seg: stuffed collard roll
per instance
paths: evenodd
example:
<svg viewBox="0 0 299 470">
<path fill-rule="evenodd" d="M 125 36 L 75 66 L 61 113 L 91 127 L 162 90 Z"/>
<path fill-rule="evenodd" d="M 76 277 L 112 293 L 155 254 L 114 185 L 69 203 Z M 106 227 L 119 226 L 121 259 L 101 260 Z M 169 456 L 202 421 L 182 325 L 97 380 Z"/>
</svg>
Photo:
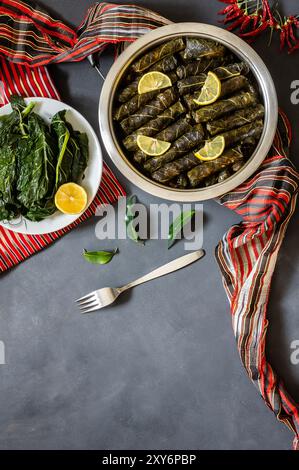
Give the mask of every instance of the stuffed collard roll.
<svg viewBox="0 0 299 470">
<path fill-rule="evenodd" d="M 162 60 L 161 60 L 148 69 L 148 71 L 156 71 L 168 74 L 175 69 L 177 64 L 177 60 L 174 55 L 164 57 Z M 126 86 L 118 95 L 118 101 L 123 103 L 127 101 L 135 95 L 138 91 L 138 84 L 141 77 L 142 76 L 138 76 L 138 77 Z M 174 80 L 173 75 L 171 79 Z"/>
<path fill-rule="evenodd" d="M 217 101 L 214 103 L 193 111 L 192 115 L 194 119 L 197 123 L 206 122 L 214 120 L 228 113 L 251 106 L 256 104 L 256 96 L 249 92 L 242 92 L 238 94 L 224 100 Z"/>
<path fill-rule="evenodd" d="M 212 136 L 221 133 L 228 131 L 235 128 L 240 127 L 256 120 L 261 119 L 264 115 L 264 105 L 258 104 L 257 106 L 246 108 L 239 110 L 232 114 L 227 117 L 223 117 L 219 119 L 207 123 L 207 129 Z"/>
<path fill-rule="evenodd" d="M 203 142 L 205 135 L 203 127 L 199 124 L 193 127 L 190 131 L 186 133 L 174 142 L 170 149 L 164 154 L 150 159 L 144 164 L 144 168 L 149 172 L 152 173 L 158 169 L 163 165 L 172 161 L 180 157 L 185 154 L 190 150 L 195 147 L 197 147 Z"/>
<path fill-rule="evenodd" d="M 121 121 L 120 124 L 123 130 L 127 134 L 129 134 L 145 124 L 164 110 L 168 108 L 176 101 L 177 97 L 175 90 L 172 88 L 170 88 L 163 92 L 164 93 L 159 93 L 154 99 L 131 115 Z"/>
<path fill-rule="evenodd" d="M 137 91 L 136 94 L 126 102 L 119 106 L 114 112 L 113 118 L 118 121 L 125 118 L 130 115 L 135 113 L 139 108 L 146 104 L 156 96 L 162 90 L 156 90 L 146 93 L 140 94 L 139 95 Z M 173 85 L 177 79 L 176 73 L 173 73 L 168 75 L 171 81 Z M 138 88 L 138 83 L 137 86 Z"/>
<path fill-rule="evenodd" d="M 258 139 L 261 135 L 263 130 L 264 125 L 263 120 L 257 120 L 241 127 L 225 132 L 221 134 L 224 138 L 226 147 L 229 147 L 233 145 L 238 142 L 243 142 L 250 138 Z"/>
<path fill-rule="evenodd" d="M 204 84 L 208 74 L 202 73 L 202 74 L 191 76 L 178 81 L 177 85 L 180 95 L 189 94 L 201 89 Z M 219 67 L 212 71 L 218 76 L 218 78 L 222 81 L 230 79 L 239 76 L 243 73 L 245 74 L 249 72 L 249 66 L 243 62 L 232 64 L 226 66 Z M 248 82 L 243 76 L 231 82 L 223 83 L 222 88 L 222 96 L 225 96 L 231 93 L 231 88 L 235 91 L 239 90 L 247 85 L 248 87 Z M 189 106 L 195 109 L 195 103 Z"/>
<path fill-rule="evenodd" d="M 164 57 L 175 53 L 185 48 L 185 44 L 183 38 L 176 38 L 178 39 L 173 39 L 161 45 L 149 52 L 144 55 L 132 65 L 132 70 L 136 73 L 142 72 L 147 69 L 160 60 Z"/>
<path fill-rule="evenodd" d="M 223 98 L 230 95 L 235 93 L 245 88 L 247 89 L 249 84 L 248 79 L 241 75 L 229 79 L 222 82 L 220 98 Z M 198 98 L 199 92 L 192 94 L 188 94 L 184 96 L 184 100 L 187 106 L 190 110 L 194 110 L 200 107 L 194 100 Z"/>
<path fill-rule="evenodd" d="M 228 150 L 222 155 L 216 159 L 210 162 L 205 162 L 198 165 L 189 171 L 187 174 L 191 187 L 196 187 L 200 185 L 205 179 L 218 172 L 236 163 L 243 159 L 243 154 L 239 148 L 235 148 Z"/>
<path fill-rule="evenodd" d="M 226 49 L 223 45 L 212 40 L 201 38 L 191 38 L 186 38 L 186 47 L 183 52 L 183 58 L 188 60 L 191 59 L 199 59 L 203 57 L 209 57 L 207 58 L 216 57 L 220 57 L 225 55 Z"/>
<path fill-rule="evenodd" d="M 180 65 L 176 70 L 177 75 L 179 79 L 183 79 L 190 76 L 194 76 L 198 75 L 202 73 L 206 73 L 210 70 L 213 70 L 218 67 L 226 63 L 227 59 L 227 55 L 222 57 L 210 58 L 202 58 L 201 60 L 197 60 L 189 63 Z"/>
<path fill-rule="evenodd" d="M 176 160 L 166 164 L 162 166 L 156 171 L 152 173 L 152 178 L 156 181 L 160 183 L 166 183 L 174 178 L 180 174 L 189 170 L 196 166 L 200 163 L 199 159 L 195 156 L 193 152 L 191 152 Z"/>
<path fill-rule="evenodd" d="M 123 140 L 123 144 L 128 151 L 134 151 L 138 149 L 137 142 L 137 135 L 154 136 L 161 131 L 167 126 L 175 122 L 178 117 L 187 111 L 180 101 L 177 102 L 165 110 L 155 118 L 150 120 L 143 126 L 138 129 L 133 133 L 129 135 Z M 160 140 L 165 140 L 164 138 Z"/>
</svg>

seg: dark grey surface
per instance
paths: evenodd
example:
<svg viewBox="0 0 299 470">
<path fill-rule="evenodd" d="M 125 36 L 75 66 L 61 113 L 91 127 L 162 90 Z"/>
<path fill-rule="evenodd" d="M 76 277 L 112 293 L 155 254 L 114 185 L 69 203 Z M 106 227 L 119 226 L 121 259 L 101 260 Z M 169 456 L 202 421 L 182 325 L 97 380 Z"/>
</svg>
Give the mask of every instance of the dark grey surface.
<svg viewBox="0 0 299 470">
<path fill-rule="evenodd" d="M 96 217 L 82 225 L 52 246 L 2 276 L 0 287 L 1 310 L 0 321 L 0 340 L 5 341 L 7 366 L 0 366 L 0 449 L 145 449 L 149 448 L 208 449 L 290 449 L 293 435 L 267 409 L 241 366 L 233 337 L 228 305 L 214 257 L 214 248 L 225 231 L 240 218 L 213 202 L 205 202 L 204 246 L 208 255 L 203 260 L 181 272 L 139 287 L 110 309 L 91 316 L 81 316 L 73 304 L 73 299 L 100 286 L 122 284 L 183 253 L 183 244 L 179 243 L 168 252 L 163 241 L 151 241 L 142 248 L 129 241 L 99 242 L 95 236 Z M 269 309 L 269 356 L 295 398 L 299 398 L 299 366 L 290 365 L 290 341 L 299 338 L 298 313 L 299 287 L 297 211 L 289 227 L 275 273 Z M 97 110 L 101 81 L 95 72 L 85 62 L 50 67 L 63 100 L 80 110 L 97 131 Z M 268 50 L 264 36 L 253 45 L 268 65 L 276 83 L 280 104 L 289 114 L 295 130 L 298 126 L 298 107 L 290 105 L 290 81 L 298 78 L 299 54 L 289 57 L 273 46 Z M 166 0 L 137 1 L 177 21 L 199 21 L 217 24 L 217 10 L 221 4 L 214 0 Z M 78 25 L 91 1 L 67 0 L 41 1 L 52 13 Z M 113 247 L 117 243 L 121 253 L 106 267 L 91 266 L 81 259 L 82 248 Z M 135 192 L 144 204 L 159 201 L 136 189 L 121 178 L 128 192 Z M 295 132 L 292 159 L 298 163 L 299 140 Z M 297 0 L 283 2 L 295 13 Z M 102 66 L 107 70 L 108 58 Z"/>
</svg>

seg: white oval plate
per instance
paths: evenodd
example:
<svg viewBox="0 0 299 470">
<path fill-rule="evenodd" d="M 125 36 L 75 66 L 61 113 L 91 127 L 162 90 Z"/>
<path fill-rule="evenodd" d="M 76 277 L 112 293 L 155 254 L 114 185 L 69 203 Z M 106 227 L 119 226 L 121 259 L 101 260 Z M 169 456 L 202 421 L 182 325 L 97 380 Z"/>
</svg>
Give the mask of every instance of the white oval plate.
<svg viewBox="0 0 299 470">
<path fill-rule="evenodd" d="M 62 110 L 67 110 L 66 117 L 74 129 L 87 134 L 89 142 L 89 158 L 88 165 L 85 171 L 85 176 L 82 185 L 86 189 L 88 196 L 88 202 L 84 212 L 93 200 L 98 190 L 101 181 L 103 162 L 101 148 L 97 137 L 93 129 L 86 119 L 76 110 L 63 102 L 48 98 L 35 97 L 31 98 L 25 98 L 26 104 L 32 101 L 36 103 L 34 111 L 38 114 L 49 124 L 53 115 Z M 28 234 L 44 234 L 53 232 L 62 229 L 77 220 L 82 214 L 68 215 L 57 211 L 51 216 L 39 222 L 33 222 L 28 220 L 23 217 L 6 222 L 0 222 L 0 225 L 8 229 L 19 233 Z M 0 116 L 8 114 L 12 111 L 10 103 L 0 108 Z"/>
</svg>

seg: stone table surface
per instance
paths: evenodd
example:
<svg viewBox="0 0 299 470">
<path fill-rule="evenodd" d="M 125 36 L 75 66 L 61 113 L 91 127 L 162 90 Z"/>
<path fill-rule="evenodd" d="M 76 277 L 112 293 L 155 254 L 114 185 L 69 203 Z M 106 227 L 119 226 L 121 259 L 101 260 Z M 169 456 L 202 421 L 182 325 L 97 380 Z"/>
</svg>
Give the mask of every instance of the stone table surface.
<svg viewBox="0 0 299 470">
<path fill-rule="evenodd" d="M 94 234 L 98 219 L 94 217 L 42 252 L 1 276 L 0 291 L 0 340 L 5 343 L 6 365 L 0 365 L 0 449 L 290 449 L 292 438 L 290 431 L 277 421 L 264 404 L 241 366 L 232 331 L 228 304 L 214 256 L 214 248 L 226 230 L 240 218 L 212 201 L 204 203 L 204 244 L 206 258 L 185 270 L 139 287 L 123 298 L 113 307 L 95 315 L 81 316 L 73 303 L 73 299 L 99 286 L 123 284 L 184 253 L 182 241 L 167 252 L 165 241 L 150 240 L 143 249 L 128 240 L 100 242 Z M 298 209 L 289 226 L 275 272 L 269 308 L 268 355 L 295 398 L 299 399 L 299 367 L 290 363 L 291 341 L 299 339 L 298 309 L 299 289 Z M 96 72 L 86 62 L 51 66 L 50 71 L 64 101 L 79 110 L 90 122 L 98 134 L 97 109 L 102 83 Z M 267 48 L 267 39 L 264 35 L 253 45 L 272 73 L 277 89 L 280 104 L 290 117 L 295 131 L 291 157 L 298 165 L 298 108 L 290 102 L 290 83 L 299 78 L 299 55 L 279 54 L 277 44 Z M 148 6 L 175 21 L 196 21 L 217 24 L 217 11 L 221 5 L 217 0 L 136 0 L 137 4 Z M 40 2 L 56 17 L 61 17 L 74 26 L 80 23 L 86 10 L 93 2 L 88 0 L 44 0 Z M 90 265 L 81 258 L 82 249 L 112 248 L 117 243 L 121 253 L 106 267 Z M 109 161 L 128 193 L 135 193 L 144 205 L 161 201 L 139 190 L 123 178 Z M 287 13 L 296 12 L 296 0 L 283 2 Z M 112 60 L 106 54 L 101 67 L 106 73 Z"/>
</svg>

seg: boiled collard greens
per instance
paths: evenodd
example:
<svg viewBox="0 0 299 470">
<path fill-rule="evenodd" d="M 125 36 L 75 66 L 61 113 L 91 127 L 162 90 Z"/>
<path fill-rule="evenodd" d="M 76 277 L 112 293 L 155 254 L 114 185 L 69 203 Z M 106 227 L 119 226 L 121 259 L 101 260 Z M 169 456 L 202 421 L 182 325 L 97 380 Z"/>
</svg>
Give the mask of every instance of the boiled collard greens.
<svg viewBox="0 0 299 470">
<path fill-rule="evenodd" d="M 55 193 L 60 185 L 67 182 L 79 182 L 88 163 L 88 140 L 86 134 L 74 131 L 72 127 L 66 120 L 64 111 L 59 112 L 53 117 L 52 124 L 50 128 L 39 115 L 33 112 L 34 103 L 30 103 L 28 107 L 22 97 L 16 96 L 11 96 L 12 113 L 3 117 L 0 121 L 0 220 L 9 220 L 21 215 L 32 221 L 39 221 L 54 213 L 56 209 L 54 202 Z"/>
</svg>

